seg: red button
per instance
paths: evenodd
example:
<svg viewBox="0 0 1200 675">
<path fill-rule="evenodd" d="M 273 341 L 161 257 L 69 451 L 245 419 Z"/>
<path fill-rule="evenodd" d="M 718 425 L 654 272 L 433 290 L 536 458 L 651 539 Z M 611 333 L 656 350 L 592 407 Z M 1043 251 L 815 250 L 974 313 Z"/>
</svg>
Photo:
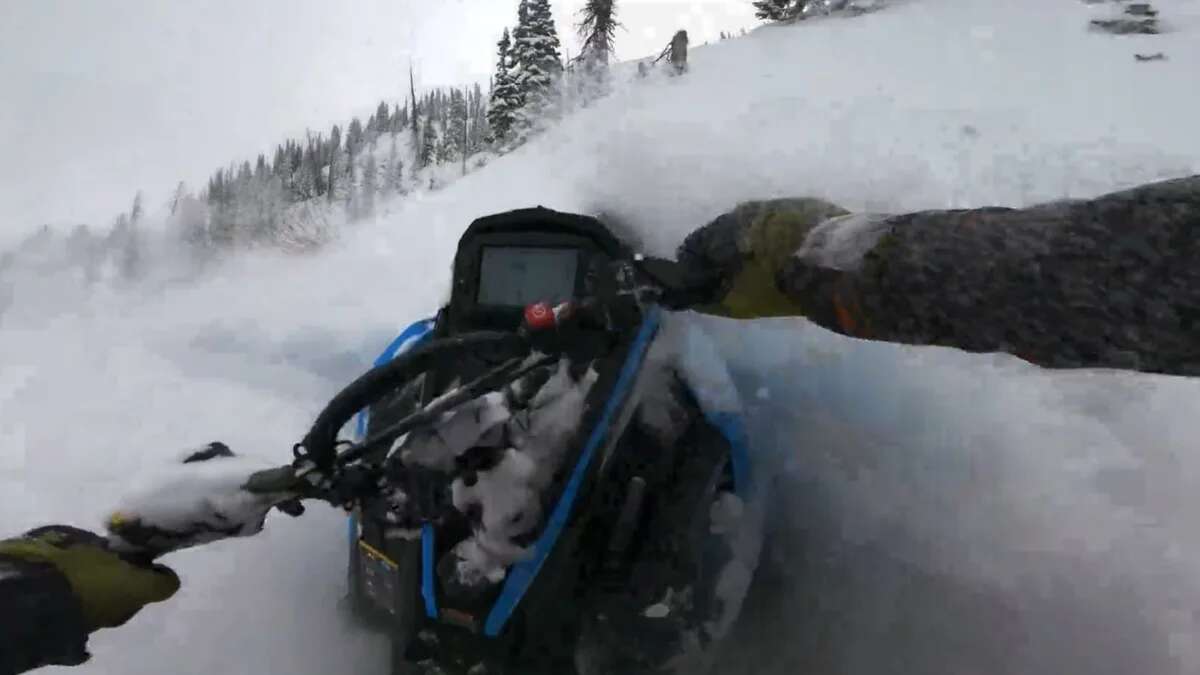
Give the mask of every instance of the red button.
<svg viewBox="0 0 1200 675">
<path fill-rule="evenodd" d="M 536 303 L 526 307 L 524 314 L 525 322 L 528 327 L 533 330 L 543 330 L 553 328 L 556 323 L 556 318 L 553 309 L 546 303 Z"/>
</svg>

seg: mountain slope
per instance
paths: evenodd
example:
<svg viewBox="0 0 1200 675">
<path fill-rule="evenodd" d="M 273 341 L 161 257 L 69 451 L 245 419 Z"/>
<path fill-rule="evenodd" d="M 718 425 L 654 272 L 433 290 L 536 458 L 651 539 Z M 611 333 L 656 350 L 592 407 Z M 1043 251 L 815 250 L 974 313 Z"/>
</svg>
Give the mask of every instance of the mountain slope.
<svg viewBox="0 0 1200 675">
<path fill-rule="evenodd" d="M 1185 0 L 1156 1 L 1173 34 L 1118 39 L 1085 31 L 1094 8 L 1067 0 L 910 0 L 872 15 L 775 27 L 695 51 L 687 77 L 624 83 L 613 96 L 444 190 L 411 197 L 330 249 L 306 260 L 251 253 L 227 262 L 205 283 L 100 295 L 77 307 L 16 296 L 19 318 L 0 331 L 0 532 L 53 520 L 93 527 L 132 473 L 188 444 L 220 438 L 243 452 L 282 459 L 324 400 L 362 369 L 401 323 L 435 310 L 445 290 L 453 245 L 472 217 L 529 204 L 608 213 L 639 226 L 651 251 L 667 252 L 687 231 L 742 199 L 800 193 L 824 196 L 851 208 L 887 210 L 987 204 L 1014 205 L 1063 196 L 1086 196 L 1150 179 L 1200 171 L 1200 92 L 1189 84 L 1200 59 L 1200 9 Z M 757 391 L 756 441 L 782 463 L 774 556 L 726 672 L 948 673 L 1197 672 L 1200 657 L 1186 641 L 1199 627 L 1189 610 L 1200 604 L 1200 537 L 1189 520 L 1200 463 L 1194 454 L 1196 382 L 1112 373 L 1046 374 L 1007 358 L 862 343 L 828 334 L 798 320 L 736 325 L 709 320 L 751 394 Z M 345 540 L 340 514 L 318 507 L 298 522 L 277 517 L 263 536 L 175 556 L 185 587 L 175 602 L 151 608 L 125 628 L 96 636 L 91 674 L 382 672 L 382 645 L 344 625 L 334 608 L 342 584 Z M 1166 62 L 1135 63 L 1134 52 L 1167 52 Z"/>
</svg>

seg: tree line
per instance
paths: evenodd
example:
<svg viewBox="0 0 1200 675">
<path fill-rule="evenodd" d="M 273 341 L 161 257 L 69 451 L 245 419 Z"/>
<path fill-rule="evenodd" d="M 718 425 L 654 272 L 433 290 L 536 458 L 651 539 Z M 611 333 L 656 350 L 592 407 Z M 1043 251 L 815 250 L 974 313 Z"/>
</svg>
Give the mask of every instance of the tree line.
<svg viewBox="0 0 1200 675">
<path fill-rule="evenodd" d="M 347 222 L 372 217 L 378 199 L 410 190 L 425 167 L 463 161 L 486 148 L 489 131 L 485 97 L 479 84 L 469 88 L 438 89 L 410 99 L 402 106 L 381 101 L 365 123 L 356 116 L 344 127 L 334 124 L 327 133 L 309 133 L 303 138 L 289 140 L 277 146 L 271 158 L 260 154 L 253 164 L 248 161 L 215 171 L 199 197 L 206 207 L 207 218 L 181 223 L 184 239 L 192 244 L 218 248 L 250 243 L 294 243 L 294 220 L 301 215 L 294 206 L 322 207 L 326 216 L 340 209 Z"/>
<path fill-rule="evenodd" d="M 505 28 L 497 45 L 497 65 L 486 96 L 481 87 L 437 89 L 418 96 L 409 72 L 409 96 L 404 105 L 381 103 L 364 123 L 357 117 L 344 126 L 281 143 L 272 155 L 217 170 L 196 198 L 181 185 L 172 199 L 172 214 L 185 241 L 195 247 L 217 249 L 257 243 L 305 247 L 320 245 L 329 234 L 329 219 L 340 215 L 346 222 L 372 217 L 379 198 L 404 192 L 422 183 L 422 173 L 434 166 L 457 165 L 466 173 L 469 158 L 482 152 L 505 153 L 549 127 L 567 108 L 587 104 L 608 93 L 608 69 L 618 26 L 615 0 L 589 0 L 579 14 L 577 28 L 583 48 L 576 58 L 564 62 L 549 0 L 521 0 L 514 28 Z"/>
<path fill-rule="evenodd" d="M 514 26 L 504 27 L 496 44 L 496 66 L 486 94 L 481 86 L 436 89 L 417 94 L 410 69 L 407 99 L 402 103 L 381 101 L 365 121 L 356 116 L 346 124 L 279 143 L 273 152 L 217 169 L 197 192 L 180 181 L 166 204 L 166 236 L 184 244 L 185 253 L 200 261 L 232 248 L 261 245 L 304 250 L 318 247 L 334 236 L 341 225 L 374 216 L 381 200 L 418 188 L 435 187 L 455 169 L 465 172 L 486 161 L 471 159 L 484 153 L 503 154 L 526 142 L 571 109 L 587 105 L 610 92 L 615 33 L 620 27 L 616 0 L 588 0 L 575 19 L 581 50 L 574 58 L 564 59 L 549 0 L 520 0 Z M 81 224 L 62 239 L 45 226 L 15 250 L 33 252 L 61 242 L 67 258 L 76 262 L 89 282 L 101 278 L 138 279 L 145 271 L 148 242 L 144 197 L 138 191 L 129 208 L 99 232 Z M 883 0 L 751 0 L 760 20 L 791 21 L 812 14 L 880 4 Z M 0 256 L 0 274 L 14 262 L 12 251 Z"/>
<path fill-rule="evenodd" d="M 165 208 L 166 232 L 195 258 L 202 260 L 230 249 L 261 245 L 293 250 L 320 247 L 344 224 L 374 216 L 382 200 L 420 188 L 435 187 L 455 174 L 485 164 L 487 154 L 505 154 L 554 124 L 565 113 L 610 93 L 610 68 L 618 22 L 616 0 L 588 0 L 575 19 L 582 51 L 572 59 L 564 59 L 549 0 L 520 0 L 515 24 L 502 30 L 496 46 L 496 67 L 487 90 L 480 86 L 435 89 L 418 94 L 410 69 L 407 97 L 402 103 L 381 101 L 369 116 L 279 143 L 272 152 L 217 169 L 198 190 L 179 182 Z M 116 216 L 105 234 L 81 225 L 68 238 L 74 249 L 105 253 L 83 256 L 89 260 L 102 259 L 108 276 L 137 279 L 146 259 L 145 202 L 139 191 L 129 211 Z"/>
</svg>

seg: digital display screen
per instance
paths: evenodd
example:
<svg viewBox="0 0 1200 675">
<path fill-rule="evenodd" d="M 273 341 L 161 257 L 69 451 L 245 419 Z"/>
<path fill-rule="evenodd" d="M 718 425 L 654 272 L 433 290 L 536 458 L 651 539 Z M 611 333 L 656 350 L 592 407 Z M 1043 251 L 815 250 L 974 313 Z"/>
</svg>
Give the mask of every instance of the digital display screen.
<svg viewBox="0 0 1200 675">
<path fill-rule="evenodd" d="M 573 298 L 580 251 L 573 249 L 557 248 L 507 247 L 483 247 L 480 280 L 477 302 L 482 305 L 523 307 L 538 302 L 556 304 Z"/>
</svg>

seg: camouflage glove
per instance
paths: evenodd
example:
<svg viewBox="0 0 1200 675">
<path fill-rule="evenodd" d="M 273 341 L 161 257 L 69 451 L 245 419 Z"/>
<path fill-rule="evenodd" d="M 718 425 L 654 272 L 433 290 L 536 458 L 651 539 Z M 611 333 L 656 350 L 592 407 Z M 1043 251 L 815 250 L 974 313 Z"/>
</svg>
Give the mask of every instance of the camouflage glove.
<svg viewBox="0 0 1200 675">
<path fill-rule="evenodd" d="M 172 597 L 179 588 L 179 578 L 167 567 L 129 560 L 108 547 L 108 540 L 93 533 L 64 525 L 52 525 L 27 532 L 24 536 L 0 542 L 0 557 L 15 562 L 17 571 L 28 571 L 33 577 L 51 567 L 65 579 L 82 615 L 84 631 L 90 633 L 101 628 L 112 628 L 123 625 L 147 605 Z M 71 617 L 71 598 L 55 597 L 53 581 L 48 581 L 41 587 L 48 592 L 42 603 L 62 605 L 61 617 Z"/>
<path fill-rule="evenodd" d="M 738 318 L 802 315 L 825 328 L 854 337 L 916 345 L 939 345 L 974 352 L 1005 352 L 1046 368 L 1115 368 L 1176 375 L 1200 376 L 1200 352 L 1195 337 L 1200 318 L 1200 243 L 1200 175 L 1145 185 L 1085 200 L 1060 201 L 1018 209 L 990 207 L 960 210 L 936 210 L 889 216 L 866 214 L 846 215 L 836 206 L 810 198 L 745 203 L 691 234 L 677 252 L 681 263 L 719 269 L 727 284 L 703 311 Z"/>
<path fill-rule="evenodd" d="M 736 318 L 752 318 L 805 315 L 805 307 L 779 290 L 779 274 L 816 226 L 830 218 L 844 215 L 848 212 L 833 204 L 814 198 L 798 198 L 744 203 L 690 234 L 676 252 L 678 261 L 698 275 L 717 273 L 724 282 L 715 288 L 710 302 L 697 308 L 701 312 Z"/>
</svg>

